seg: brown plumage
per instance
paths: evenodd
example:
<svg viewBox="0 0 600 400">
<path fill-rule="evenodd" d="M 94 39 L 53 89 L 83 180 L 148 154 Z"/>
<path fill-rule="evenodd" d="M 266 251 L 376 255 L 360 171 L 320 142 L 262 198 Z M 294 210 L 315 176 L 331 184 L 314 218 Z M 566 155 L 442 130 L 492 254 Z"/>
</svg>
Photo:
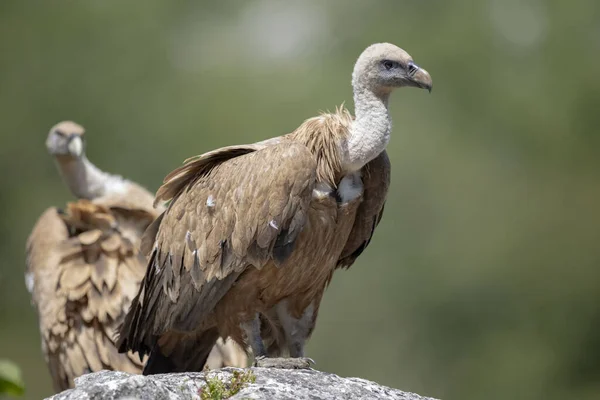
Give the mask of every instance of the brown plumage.
<svg viewBox="0 0 600 400">
<path fill-rule="evenodd" d="M 138 243 L 133 243 L 117 230 L 128 229 L 134 236 L 142 233 L 134 226 L 123 224 L 130 216 L 127 210 L 116 211 L 87 200 L 70 203 L 64 212 L 53 208 L 47 209 L 37 222 L 27 243 L 27 254 L 28 280 L 32 288 L 33 299 L 39 314 L 43 348 L 56 390 L 63 390 L 72 386 L 74 378 L 86 373 L 103 369 L 115 369 L 134 373 L 141 371 L 142 363 L 134 354 L 119 354 L 114 346 L 114 333 L 138 288 L 139 283 L 143 276 L 145 259 L 139 255 L 135 247 Z M 146 225 L 152 221 L 153 215 L 145 214 Z M 145 218 L 140 214 L 136 218 Z"/>
<path fill-rule="evenodd" d="M 369 47 L 358 60 L 353 79 L 357 117 L 355 121 L 345 108 L 307 120 L 293 133 L 254 144 L 222 148 L 191 159 L 167 176 L 156 196 L 156 202 L 172 200 L 168 208 L 145 233 L 144 245 L 150 252 L 149 266 L 139 294 L 126 318 L 120 337 L 120 350 L 151 354 L 144 373 L 199 370 L 216 338 L 229 336 L 244 347 L 249 345 L 257 357 L 288 354 L 296 359 L 281 362 L 281 366 L 298 367 L 307 365 L 303 352 L 305 341 L 313 331 L 322 295 L 336 268 L 349 267 L 366 247 L 381 216 L 390 180 L 390 164 L 385 150 L 391 125 L 387 111 L 388 95 L 394 87 L 410 85 L 431 88 L 431 80 L 426 71 L 417 67 L 403 50 L 387 43 Z M 402 66 L 395 72 L 386 63 Z"/>
<path fill-rule="evenodd" d="M 83 128 L 72 122 L 63 122 L 54 127 L 49 134 L 47 145 L 50 152 L 55 157 L 66 182 L 80 200 L 68 203 L 65 209 L 49 208 L 39 218 L 27 242 L 26 282 L 39 316 L 42 347 L 56 390 L 63 390 L 73 386 L 73 379 L 85 373 L 107 369 L 137 373 L 141 372 L 144 363 L 133 353 L 119 354 L 115 346 L 116 332 L 138 289 L 146 268 L 146 257 L 139 252 L 142 233 L 163 209 L 155 210 L 152 206 L 153 196 L 144 188 L 122 178 L 102 172 L 87 160 L 84 153 Z M 246 364 L 238 356 L 242 351 L 222 342 L 211 358 L 211 367 L 219 367 L 233 361 L 238 367 Z"/>
</svg>

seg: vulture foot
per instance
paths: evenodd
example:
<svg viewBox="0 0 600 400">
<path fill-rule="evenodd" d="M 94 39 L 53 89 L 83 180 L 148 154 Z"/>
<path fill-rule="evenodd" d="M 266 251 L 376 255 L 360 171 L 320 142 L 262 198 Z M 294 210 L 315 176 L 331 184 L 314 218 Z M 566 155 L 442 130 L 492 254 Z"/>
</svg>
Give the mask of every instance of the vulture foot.
<svg viewBox="0 0 600 400">
<path fill-rule="evenodd" d="M 312 365 L 316 363 L 310 358 L 305 357 L 289 358 L 279 358 L 257 357 L 254 362 L 254 366 L 259 367 L 268 368 L 291 369 L 310 369 Z"/>
</svg>

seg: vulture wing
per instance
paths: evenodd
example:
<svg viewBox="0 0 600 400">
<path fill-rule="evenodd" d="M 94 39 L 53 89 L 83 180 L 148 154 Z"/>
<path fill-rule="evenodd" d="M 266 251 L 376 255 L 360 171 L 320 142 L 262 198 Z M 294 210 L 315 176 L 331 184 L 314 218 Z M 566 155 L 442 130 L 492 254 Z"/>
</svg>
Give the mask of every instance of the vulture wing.
<svg viewBox="0 0 600 400">
<path fill-rule="evenodd" d="M 295 240 L 305 223 L 316 176 L 316 162 L 308 148 L 295 142 L 282 140 L 261 145 L 236 146 L 219 149 L 187 161 L 185 165 L 168 175 L 163 186 L 157 192 L 156 200 L 172 200 L 167 210 L 146 230 L 143 247 L 151 250 L 149 265 L 140 292 L 127 316 L 121 331 L 120 351 L 132 349 L 143 355 L 151 350 L 157 337 L 169 331 L 189 332 L 200 329 L 205 319 L 243 271 L 250 265 L 260 268 L 273 259 L 279 266 L 292 252 Z"/>
<path fill-rule="evenodd" d="M 125 193 L 118 191 L 112 193 L 108 193 L 94 200 L 94 203 L 104 205 L 113 209 L 119 208 L 130 212 L 129 214 L 125 213 L 125 216 L 132 220 L 136 220 L 139 215 L 143 218 L 148 215 L 155 216 L 164 210 L 161 206 L 158 210 L 153 207 L 154 196 L 147 190 L 141 186 L 133 182 L 128 181 L 125 185 L 126 189 Z"/>
<path fill-rule="evenodd" d="M 120 222 L 127 219 L 122 211 L 114 211 L 107 207 L 85 200 L 69 203 L 66 211 L 59 211 L 53 208 L 47 210 L 37 222 L 27 242 L 27 262 L 26 282 L 38 310 L 43 349 L 57 390 L 62 390 L 72 387 L 74 378 L 88 372 L 110 369 L 139 373 L 143 364 L 132 354 L 119 354 L 115 345 L 115 333 L 137 291 L 145 270 L 145 259 L 138 252 L 139 240 L 133 242 L 121 232 L 136 228 Z M 152 219 L 152 215 L 144 214 L 140 224 L 144 228 Z"/>
<path fill-rule="evenodd" d="M 386 151 L 384 150 L 380 155 L 368 163 L 362 170 L 362 177 L 364 189 L 363 196 L 363 201 L 359 207 L 353 227 L 338 263 L 338 268 L 349 268 L 368 245 L 376 227 L 381 219 L 390 182 L 391 165 Z"/>
</svg>

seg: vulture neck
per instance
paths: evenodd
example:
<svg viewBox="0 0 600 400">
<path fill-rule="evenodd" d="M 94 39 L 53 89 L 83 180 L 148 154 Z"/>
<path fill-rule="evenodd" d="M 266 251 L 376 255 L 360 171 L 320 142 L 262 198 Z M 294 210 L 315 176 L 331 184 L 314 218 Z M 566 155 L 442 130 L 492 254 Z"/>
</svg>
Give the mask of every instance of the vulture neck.
<svg viewBox="0 0 600 400">
<path fill-rule="evenodd" d="M 124 187 L 124 181 L 121 177 L 109 174 L 100 170 L 83 155 L 79 158 L 58 156 L 56 159 L 62 176 L 74 196 L 81 199 L 87 199 L 92 200 L 109 194 Z"/>
<path fill-rule="evenodd" d="M 355 80 L 354 85 L 355 120 L 352 125 L 347 142 L 345 170 L 349 172 L 357 171 L 380 154 L 389 143 L 392 123 L 388 110 L 388 106 L 389 92 L 381 92 L 377 93 L 360 81 Z"/>
</svg>

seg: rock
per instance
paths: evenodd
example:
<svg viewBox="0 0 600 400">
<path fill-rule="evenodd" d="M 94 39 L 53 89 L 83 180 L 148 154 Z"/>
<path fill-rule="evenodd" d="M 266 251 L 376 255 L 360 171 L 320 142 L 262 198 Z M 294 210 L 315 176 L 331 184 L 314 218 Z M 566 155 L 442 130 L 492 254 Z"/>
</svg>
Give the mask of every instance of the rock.
<svg viewBox="0 0 600 400">
<path fill-rule="evenodd" d="M 214 385 L 223 382 L 226 387 L 230 385 L 235 374 L 240 374 L 252 382 L 243 383 L 242 389 L 228 398 L 232 400 L 253 399 L 271 399 L 275 400 L 292 399 L 368 399 L 433 400 L 429 398 L 383 386 L 367 380 L 356 378 L 343 378 L 334 374 L 312 370 L 288 370 L 269 368 L 253 368 L 246 370 L 231 368 L 225 368 L 204 373 L 182 373 L 145 376 L 113 371 L 102 371 L 85 375 L 75 380 L 76 387 L 50 397 L 51 400 L 91 400 L 102 399 L 111 400 L 150 399 L 154 400 L 201 399 L 201 391 L 206 389 L 207 379 Z"/>
</svg>

